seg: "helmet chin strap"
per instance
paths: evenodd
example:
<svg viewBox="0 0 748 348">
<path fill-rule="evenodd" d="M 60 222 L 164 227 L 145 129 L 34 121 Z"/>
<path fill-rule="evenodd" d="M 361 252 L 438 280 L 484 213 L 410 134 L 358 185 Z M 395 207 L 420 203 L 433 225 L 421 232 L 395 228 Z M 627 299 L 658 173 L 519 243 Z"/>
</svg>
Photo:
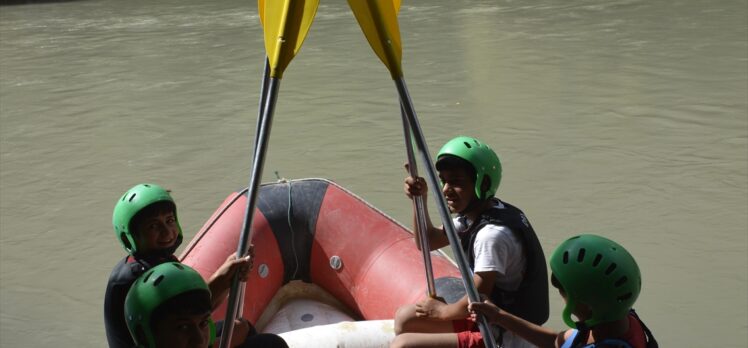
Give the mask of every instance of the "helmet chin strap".
<svg viewBox="0 0 748 348">
<path fill-rule="evenodd" d="M 466 208 L 459 212 L 457 213 L 461 215 L 466 215 L 466 212 L 470 212 L 478 209 L 481 208 L 481 205 L 485 204 L 486 201 L 490 201 L 492 199 L 488 198 L 490 199 L 481 200 L 477 198 L 473 198 L 470 203 L 466 206 Z"/>
<path fill-rule="evenodd" d="M 491 201 L 494 197 L 486 197 L 482 199 L 479 197 L 483 196 L 487 196 L 487 190 L 483 187 L 487 185 L 486 181 L 487 177 L 485 175 L 480 188 L 481 190 L 480 195 L 473 198 L 466 208 L 459 212 L 460 215 L 465 215 L 465 213 L 482 208 L 480 205 L 486 204 L 486 202 Z"/>
</svg>

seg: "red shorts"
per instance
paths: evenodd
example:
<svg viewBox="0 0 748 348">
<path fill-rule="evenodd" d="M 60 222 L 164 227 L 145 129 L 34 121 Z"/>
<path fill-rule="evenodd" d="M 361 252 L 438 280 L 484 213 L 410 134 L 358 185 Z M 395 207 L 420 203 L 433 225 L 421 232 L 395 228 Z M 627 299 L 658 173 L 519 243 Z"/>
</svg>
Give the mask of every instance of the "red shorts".
<svg viewBox="0 0 748 348">
<path fill-rule="evenodd" d="M 485 348 L 485 346 L 478 325 L 474 322 L 467 319 L 457 320 L 452 321 L 454 332 L 457 333 L 458 348 Z"/>
</svg>

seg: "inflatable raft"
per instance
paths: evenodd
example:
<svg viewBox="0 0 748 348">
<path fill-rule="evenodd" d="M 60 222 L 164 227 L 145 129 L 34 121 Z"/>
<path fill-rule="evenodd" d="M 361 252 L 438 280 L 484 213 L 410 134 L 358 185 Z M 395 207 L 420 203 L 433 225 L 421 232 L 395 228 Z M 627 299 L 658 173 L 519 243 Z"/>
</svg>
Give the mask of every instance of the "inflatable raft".
<svg viewBox="0 0 748 348">
<path fill-rule="evenodd" d="M 254 267 L 246 284 L 244 301 L 241 305 L 241 314 L 256 325 L 258 331 L 281 334 L 292 347 L 386 347 L 394 336 L 392 319 L 399 306 L 417 301 L 427 293 L 422 254 L 415 247 L 413 236 L 405 227 L 351 192 L 326 179 L 303 179 L 262 185 L 259 192 L 252 230 L 252 243 L 255 249 Z M 247 196 L 245 190 L 229 195 L 184 250 L 180 258 L 207 278 L 219 267 L 230 253 L 235 253 L 241 232 Z M 459 271 L 455 264 L 441 252 L 431 252 L 437 294 L 451 303 L 463 296 L 464 290 Z M 222 320 L 225 314 L 225 304 L 214 313 L 214 319 Z"/>
</svg>

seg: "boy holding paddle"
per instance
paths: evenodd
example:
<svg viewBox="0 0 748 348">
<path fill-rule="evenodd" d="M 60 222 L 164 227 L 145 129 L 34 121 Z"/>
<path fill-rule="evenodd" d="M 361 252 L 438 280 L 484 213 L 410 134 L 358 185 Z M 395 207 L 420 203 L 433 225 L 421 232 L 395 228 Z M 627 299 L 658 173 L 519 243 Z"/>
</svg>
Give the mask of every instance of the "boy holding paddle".
<svg viewBox="0 0 748 348">
<path fill-rule="evenodd" d="M 127 191 L 118 201 L 114 209 L 113 220 L 115 234 L 128 255 L 115 266 L 110 276 L 105 296 L 104 314 L 107 338 L 110 348 L 129 348 L 133 346 L 133 341 L 127 329 L 124 314 L 124 306 L 126 294 L 135 280 L 149 269 L 166 262 L 179 262 L 173 254 L 182 241 L 182 231 L 177 218 L 177 210 L 173 199 L 168 191 L 156 184 L 139 184 Z M 249 255 L 238 260 L 235 254 L 231 254 L 220 268 L 213 274 L 208 283 L 212 294 L 211 305 L 214 310 L 225 299 L 233 277 L 237 274 L 245 281 L 252 266 L 252 251 L 251 247 Z"/>
<path fill-rule="evenodd" d="M 548 319 L 548 296 L 547 273 L 542 249 L 533 229 L 523 212 L 517 208 L 494 197 L 501 178 L 501 165 L 498 157 L 490 147 L 474 138 L 461 136 L 448 141 L 439 152 L 435 165 L 443 184 L 442 191 L 451 213 L 457 214 L 453 221 L 463 250 L 467 256 L 477 290 L 503 306 L 510 312 L 537 324 L 543 324 Z M 469 320 L 468 297 L 466 296 L 456 302 L 449 304 L 442 299 L 428 297 L 417 304 L 400 307 L 395 317 L 396 336 L 390 347 L 483 347 L 483 340 L 476 324 Z M 450 244 L 443 227 L 433 226 L 426 211 L 427 234 L 431 251 Z M 416 196 L 426 196 L 427 189 L 425 179 L 409 177 L 405 181 L 405 194 L 412 199 Z M 495 336 L 504 347 L 525 347 L 531 344 L 495 326 Z M 420 246 L 418 233 L 415 245 Z"/>
</svg>

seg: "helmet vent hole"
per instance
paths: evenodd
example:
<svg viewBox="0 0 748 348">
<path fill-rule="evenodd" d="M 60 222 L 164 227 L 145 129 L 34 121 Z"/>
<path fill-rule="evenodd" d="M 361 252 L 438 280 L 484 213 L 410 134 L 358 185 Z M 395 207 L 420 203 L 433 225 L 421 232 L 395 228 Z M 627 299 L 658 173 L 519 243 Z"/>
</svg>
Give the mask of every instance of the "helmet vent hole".
<svg viewBox="0 0 748 348">
<path fill-rule="evenodd" d="M 592 266 L 595 267 L 600 263 L 602 259 L 602 255 L 598 253 L 593 261 Z"/>
<path fill-rule="evenodd" d="M 184 267 L 179 263 L 175 263 L 177 262 L 171 264 L 176 268 L 180 270 L 184 270 Z"/>
<path fill-rule="evenodd" d="M 579 262 L 580 263 L 584 261 L 584 259 L 586 251 L 584 248 L 581 248 L 579 251 L 577 258 L 577 262 Z"/>
<path fill-rule="evenodd" d="M 152 271 L 150 272 L 149 272 L 145 275 L 143 279 L 143 283 L 147 283 L 148 280 L 153 273 L 153 271 Z"/>
<path fill-rule="evenodd" d="M 163 279 L 165 278 L 164 275 L 161 275 L 155 279 L 153 283 L 154 286 L 158 286 Z"/>
<path fill-rule="evenodd" d="M 568 251 L 565 251 L 563 255 L 563 262 L 564 264 L 568 264 L 569 259 L 569 255 Z"/>
<path fill-rule="evenodd" d="M 132 202 L 132 201 L 136 196 L 138 194 L 134 193 L 133 193 L 128 200 L 128 202 Z"/>
<path fill-rule="evenodd" d="M 464 144 L 468 149 L 469 147 L 469 149 L 473 147 L 467 142 L 464 142 Z"/>
<path fill-rule="evenodd" d="M 617 267 L 616 263 L 611 263 L 605 271 L 605 275 L 610 275 Z"/>
<path fill-rule="evenodd" d="M 617 298 L 618 302 L 622 302 L 627 300 L 629 299 L 634 295 L 630 292 L 629 292 L 625 294 L 620 296 Z"/>
<path fill-rule="evenodd" d="M 623 276 L 617 280 L 614 284 L 616 287 L 620 287 L 622 285 L 627 282 L 627 277 L 625 276 Z"/>
</svg>

